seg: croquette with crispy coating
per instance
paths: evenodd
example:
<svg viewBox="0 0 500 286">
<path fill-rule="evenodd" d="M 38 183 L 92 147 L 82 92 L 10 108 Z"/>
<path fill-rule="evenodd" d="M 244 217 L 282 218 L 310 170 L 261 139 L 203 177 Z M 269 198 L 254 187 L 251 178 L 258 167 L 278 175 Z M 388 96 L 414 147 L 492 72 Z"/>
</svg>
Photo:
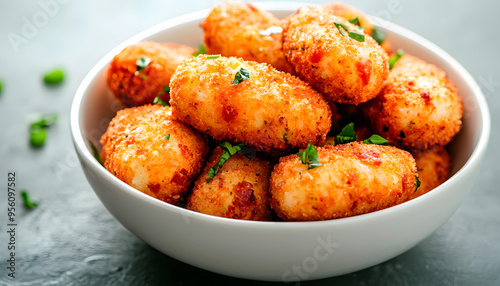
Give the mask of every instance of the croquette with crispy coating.
<svg viewBox="0 0 500 286">
<path fill-rule="evenodd" d="M 450 171 L 452 165 L 450 156 L 447 150 L 441 146 L 436 146 L 428 150 L 412 152 L 412 154 L 416 162 L 419 177 L 421 184 L 419 188 L 409 197 L 413 199 L 422 195 L 430 191 L 446 181 L 449 177 Z"/>
<path fill-rule="evenodd" d="M 417 171 L 414 160 L 409 152 L 394 147 L 353 142 L 335 146 L 316 147 L 320 163 L 324 165 L 309 170 L 307 165 L 302 163 L 300 157 L 294 154 L 281 158 L 271 174 L 271 183 L 270 188 L 272 208 L 276 211 L 277 215 L 287 221 L 307 221 L 326 220 L 353 216 L 367 213 L 390 207 L 407 201 L 416 187 Z"/>
<path fill-rule="evenodd" d="M 374 132 L 389 140 L 391 144 L 407 149 L 415 149 L 422 150 L 437 145 L 443 146 L 450 142 L 460 129 L 463 110 L 463 105 L 455 87 L 446 77 L 445 72 L 436 66 L 409 55 L 403 55 L 395 64 L 389 75 L 384 89 L 380 95 L 368 103 L 367 114 Z"/>
<path fill-rule="evenodd" d="M 232 1 L 226 1 L 213 8 L 209 15 L 200 25 L 204 30 L 204 40 L 206 48 L 208 54 L 220 54 L 224 56 L 234 56 L 253 61 L 270 64 L 278 70 L 292 73 L 293 69 L 285 58 L 282 49 L 282 41 L 281 24 L 278 19 L 268 12 L 259 9 L 249 3 L 243 3 Z"/>
<path fill-rule="evenodd" d="M 165 91 L 163 87 L 168 87 L 171 76 L 177 67 L 183 60 L 193 57 L 194 49 L 190 47 L 176 44 L 151 42 L 141 42 L 127 47 L 115 57 L 111 62 L 107 72 L 107 84 L 117 99 L 118 99 L 126 106 L 130 107 L 153 103 L 154 98 L 158 96 L 165 102 L 169 102 L 169 92 Z M 144 57 L 150 60 L 144 69 L 138 68 L 137 61 Z"/>
<path fill-rule="evenodd" d="M 222 153 L 222 149 L 219 145 L 212 154 L 204 170 L 196 182 L 192 192 L 188 199 L 187 208 L 191 210 L 216 216 L 238 219 L 267 221 L 271 219 L 271 212 L 269 196 L 269 179 L 272 167 L 269 162 L 255 157 L 249 159 L 245 155 L 238 153 L 230 157 L 218 171 L 218 173 L 208 182 L 206 181 L 210 169 L 218 163 Z"/>
<path fill-rule="evenodd" d="M 208 151 L 207 137 L 192 128 L 172 118 L 170 107 L 164 107 L 160 105 L 144 105 L 120 110 L 112 120 L 101 139 L 103 147 L 101 154 L 104 163 L 104 167 L 118 178 L 133 187 L 146 194 L 171 204 L 177 204 L 183 200 L 189 187 L 196 178 L 201 169 Z"/>
<path fill-rule="evenodd" d="M 248 146 L 270 154 L 281 154 L 294 147 L 306 147 L 308 142 L 319 144 L 323 142 L 331 126 L 331 112 L 327 103 L 320 94 L 298 78 L 286 73 L 278 71 L 269 65 L 231 57 L 219 57 L 215 59 L 202 55 L 181 64 L 172 77 L 170 85 L 172 110 L 174 117 L 221 141 L 226 140 L 234 143 L 243 142 Z M 244 70 L 248 71 L 249 78 L 233 85 L 237 74 Z"/>
<path fill-rule="evenodd" d="M 283 50 L 286 58 L 292 65 L 298 76 L 324 95 L 326 100 L 340 103 L 357 104 L 368 101 L 376 96 L 382 89 L 389 72 L 388 61 L 388 56 L 378 43 L 345 19 L 334 15 L 319 7 L 301 7 L 295 15 L 287 17 L 283 29 Z M 364 42 L 352 39 L 340 25 L 338 29 L 334 23 L 345 25 L 349 31 L 359 33 L 364 36 Z"/>
</svg>

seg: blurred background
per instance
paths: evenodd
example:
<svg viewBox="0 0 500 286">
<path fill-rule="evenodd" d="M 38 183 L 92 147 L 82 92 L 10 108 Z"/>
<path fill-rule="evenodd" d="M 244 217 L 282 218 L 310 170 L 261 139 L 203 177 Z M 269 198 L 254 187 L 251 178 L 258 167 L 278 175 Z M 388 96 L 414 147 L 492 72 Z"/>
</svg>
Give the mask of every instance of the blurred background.
<svg viewBox="0 0 500 286">
<path fill-rule="evenodd" d="M 0 181 L 3 186 L 0 195 L 0 285 L 194 285 L 199 283 L 242 285 L 272 284 L 241 280 L 215 274 L 186 265 L 156 251 L 123 228 L 104 208 L 85 179 L 71 142 L 69 126 L 69 112 L 72 99 L 79 84 L 94 64 L 119 43 L 150 26 L 186 13 L 212 7 L 218 1 L 154 1 L 112 0 L 104 1 L 40 0 L 9 1 L 1 0 L 0 5 L 0 117 L 2 124 L 0 135 Z M 304 285 L 373 285 L 500 285 L 500 196 L 498 192 L 499 154 L 495 145 L 500 138 L 497 127 L 500 122 L 500 59 L 498 55 L 500 40 L 497 36 L 500 2 L 483 0 L 453 2 L 452 6 L 443 1 L 365 0 L 361 1 L 344 1 L 370 14 L 391 21 L 417 33 L 438 45 L 461 63 L 474 77 L 483 91 L 490 107 L 492 126 L 489 151 L 474 188 L 455 215 L 431 236 L 409 251 L 387 262 L 352 274 L 321 280 L 300 283 Z M 23 207 L 18 194 L 16 216 L 16 279 L 8 277 L 7 181 L 8 172 L 16 172 L 17 190 L 25 189 L 38 206 L 31 210 Z M 31 148 L 29 141 L 30 121 L 35 114 L 59 113 L 59 120 L 49 128 L 45 145 L 41 148 Z M 43 81 L 44 72 L 58 67 L 66 71 L 63 83 L 57 86 L 47 86 Z M 326 3 L 331 1 L 309 1 L 316 3 Z"/>
</svg>

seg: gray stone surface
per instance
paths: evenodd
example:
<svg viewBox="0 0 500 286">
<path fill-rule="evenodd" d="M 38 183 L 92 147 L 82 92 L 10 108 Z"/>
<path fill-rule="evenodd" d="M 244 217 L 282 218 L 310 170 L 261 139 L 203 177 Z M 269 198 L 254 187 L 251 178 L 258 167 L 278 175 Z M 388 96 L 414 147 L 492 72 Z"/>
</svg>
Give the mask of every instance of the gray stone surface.
<svg viewBox="0 0 500 286">
<path fill-rule="evenodd" d="M 93 65 L 114 46 L 134 34 L 154 24 L 185 13 L 211 7 L 216 1 L 95 1 L 42 0 L 38 1 L 0 1 L 0 77 L 3 82 L 3 91 L 0 97 L 0 116 L 2 124 L 0 135 L 0 175 L 3 185 L 0 197 L 0 285 L 193 285 L 201 283 L 251 285 L 263 284 L 218 275 L 186 265 L 156 251 L 123 228 L 104 208 L 84 178 L 71 143 L 69 128 L 69 109 L 74 93 L 80 82 Z M 371 14 L 380 16 L 416 32 L 440 46 L 458 60 L 476 79 L 486 95 L 492 116 L 492 132 L 488 154 L 473 189 L 454 216 L 426 240 L 407 252 L 385 263 L 351 274 L 329 279 L 300 283 L 304 285 L 374 285 L 500 285 L 500 234 L 499 153 L 495 145 L 500 139 L 497 125 L 500 121 L 500 59 L 497 54 L 500 43 L 498 35 L 500 2 L 483 0 L 457 2 L 384 0 L 375 2 L 366 0 L 348 2 Z M 7 211 L 7 174 L 10 170 L 16 172 L 17 189 L 27 189 L 39 206 L 31 211 L 19 206 L 16 213 L 16 279 L 7 277 L 8 242 Z M 40 149 L 30 148 L 28 140 L 28 122 L 33 113 L 58 112 L 62 118 L 49 130 L 47 145 Z M 43 72 L 55 66 L 62 66 L 67 72 L 65 83 L 58 87 L 46 87 L 41 80 Z M 25 39 L 17 45 L 13 45 L 9 37 L 13 33 Z"/>
</svg>

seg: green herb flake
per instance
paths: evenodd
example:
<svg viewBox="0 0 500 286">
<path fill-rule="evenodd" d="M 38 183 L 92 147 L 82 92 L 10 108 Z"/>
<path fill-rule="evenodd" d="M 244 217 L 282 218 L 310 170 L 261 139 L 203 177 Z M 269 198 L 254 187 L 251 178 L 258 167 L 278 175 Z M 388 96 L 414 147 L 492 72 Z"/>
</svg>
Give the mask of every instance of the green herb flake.
<svg viewBox="0 0 500 286">
<path fill-rule="evenodd" d="M 203 44 L 199 44 L 198 49 L 194 54 L 193 52 L 193 56 L 195 56 L 195 57 L 201 54 L 206 54 L 206 49 L 204 45 Z"/>
<path fill-rule="evenodd" d="M 416 190 L 417 192 L 417 189 L 421 186 L 421 182 L 418 175 L 416 175 L 415 192 Z"/>
<path fill-rule="evenodd" d="M 47 71 L 44 75 L 43 79 L 46 84 L 49 85 L 56 85 L 62 83 L 64 79 L 64 74 L 63 70 L 59 69 L 52 69 L 54 70 Z"/>
<path fill-rule="evenodd" d="M 164 86 L 162 87 L 163 89 L 166 93 L 170 93 L 170 89 L 171 90 L 169 86 Z"/>
<path fill-rule="evenodd" d="M 357 16 L 356 18 L 349 20 L 348 21 L 353 24 L 356 25 L 360 25 L 359 19 Z"/>
<path fill-rule="evenodd" d="M 155 97 L 153 101 L 153 104 L 159 104 L 163 106 L 170 106 L 170 105 L 166 103 L 159 97 Z"/>
<path fill-rule="evenodd" d="M 272 26 L 264 30 L 260 31 L 259 34 L 261 36 L 270 36 L 270 35 L 282 33 L 283 30 L 282 27 L 278 26 Z"/>
<path fill-rule="evenodd" d="M 249 73 L 246 69 L 242 68 L 240 68 L 240 69 L 236 74 L 233 83 L 230 85 L 237 85 L 241 83 L 241 82 L 250 78 L 250 74 Z"/>
<path fill-rule="evenodd" d="M 37 126 L 34 126 L 30 128 L 30 142 L 33 147 L 40 147 L 44 145 L 46 139 L 46 135 L 47 133 L 46 128 L 41 127 Z"/>
<path fill-rule="evenodd" d="M 347 33 L 348 31 L 348 30 L 347 26 L 341 23 L 334 22 L 334 24 L 337 28 L 341 34 L 342 36 L 346 36 L 345 35 L 341 28 L 343 28 Z"/>
<path fill-rule="evenodd" d="M 165 138 L 165 140 L 169 140 L 170 138 L 170 134 L 167 134 Z"/>
<path fill-rule="evenodd" d="M 143 80 L 146 80 L 148 78 L 144 75 L 143 74 L 140 78 Z"/>
<path fill-rule="evenodd" d="M 229 141 L 225 141 L 220 144 L 220 145 L 222 149 L 222 154 L 220 158 L 219 157 L 219 162 L 210 169 L 207 175 L 206 182 L 209 183 L 215 176 L 218 172 L 219 170 L 229 158 L 237 153 L 240 153 L 246 156 L 247 156 L 246 153 L 249 149 L 244 143 L 240 143 L 236 145 L 232 145 Z"/>
<path fill-rule="evenodd" d="M 29 208 L 27 209 L 32 209 L 38 205 L 38 204 L 30 200 L 28 194 L 26 190 L 22 190 L 21 193 L 21 195 L 23 199 L 25 207 Z"/>
<path fill-rule="evenodd" d="M 2 93 L 3 83 L 3 82 L 0 78 L 0 95 Z"/>
<path fill-rule="evenodd" d="M 367 139 L 362 141 L 365 144 L 371 144 L 382 145 L 388 143 L 389 141 L 382 137 L 378 135 L 374 134 Z"/>
<path fill-rule="evenodd" d="M 374 27 L 372 31 L 372 33 L 371 37 L 380 45 L 385 41 L 385 33 L 384 33 L 380 30 L 378 28 Z"/>
<path fill-rule="evenodd" d="M 34 126 L 41 127 L 48 127 L 55 123 L 58 119 L 59 118 L 58 114 L 52 113 L 54 114 L 49 114 L 40 116 L 29 125 L 32 127 L 36 127 Z"/>
<path fill-rule="evenodd" d="M 365 40 L 365 36 L 362 34 L 355 32 L 351 32 L 349 31 L 348 33 L 349 37 L 359 42 L 364 42 Z"/>
<path fill-rule="evenodd" d="M 95 145 L 91 142 L 89 142 L 91 146 L 94 158 L 102 165 L 103 165 L 103 162 L 100 156 L 100 154 L 98 150 Z"/>
<path fill-rule="evenodd" d="M 136 62 L 136 72 L 133 74 L 137 75 L 145 69 L 151 62 L 151 61 L 148 57 L 144 56 L 141 56 Z"/>
<path fill-rule="evenodd" d="M 335 145 L 344 144 L 352 142 L 357 140 L 357 136 L 354 130 L 354 123 L 350 122 L 352 123 L 347 124 L 335 138 Z"/>
<path fill-rule="evenodd" d="M 296 155 L 301 158 L 302 165 L 303 164 L 309 165 L 308 169 L 312 169 L 316 167 L 323 166 L 320 162 L 318 157 L 317 150 L 315 146 L 309 142 L 306 148 L 306 149 L 302 151 L 297 153 Z"/>
<path fill-rule="evenodd" d="M 344 31 L 343 33 L 342 29 L 346 31 L 345 32 L 347 32 L 349 37 L 359 42 L 364 42 L 365 40 L 365 36 L 362 34 L 357 33 L 355 32 L 351 32 L 349 31 L 347 26 L 342 23 L 340 23 L 334 22 L 334 24 L 337 28 L 343 37 L 344 36 L 345 36 Z"/>
<path fill-rule="evenodd" d="M 216 59 L 220 57 L 220 55 L 209 55 L 208 54 L 207 59 Z"/>
<path fill-rule="evenodd" d="M 33 147 L 40 147 L 44 145 L 47 135 L 47 128 L 53 124 L 58 120 L 58 114 L 48 114 L 40 116 L 35 120 L 31 122 L 30 127 L 30 142 Z"/>
<path fill-rule="evenodd" d="M 398 49 L 396 54 L 392 57 L 389 60 L 389 68 L 392 70 L 396 62 L 404 55 L 404 51 L 402 49 Z"/>
</svg>

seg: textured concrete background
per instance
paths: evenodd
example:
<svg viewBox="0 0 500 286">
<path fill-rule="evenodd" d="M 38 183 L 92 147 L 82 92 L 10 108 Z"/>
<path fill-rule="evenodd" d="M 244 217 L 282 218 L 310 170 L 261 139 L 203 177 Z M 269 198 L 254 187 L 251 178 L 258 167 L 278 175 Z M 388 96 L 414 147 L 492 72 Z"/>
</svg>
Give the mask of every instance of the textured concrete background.
<svg viewBox="0 0 500 286">
<path fill-rule="evenodd" d="M 211 7 L 216 1 L 134 1 L 130 0 L 88 1 L 25 0 L 21 1 L 0 1 L 0 77 L 4 84 L 0 100 L 0 117 L 2 124 L 0 135 L 0 181 L 3 186 L 0 195 L 0 285 L 153 285 L 162 284 L 187 285 L 204 283 L 219 284 L 257 285 L 258 283 L 221 276 L 183 264 L 156 251 L 124 229 L 104 208 L 84 178 L 71 143 L 69 128 L 69 110 L 76 88 L 93 65 L 114 46 L 138 32 L 154 24 L 188 12 Z M 411 285 L 500 285 L 500 196 L 498 192 L 499 154 L 496 147 L 499 137 L 497 126 L 500 121 L 500 60 L 497 55 L 500 42 L 498 35 L 500 2 L 483 0 L 454 2 L 453 7 L 441 1 L 366 0 L 347 2 L 369 13 L 390 20 L 423 36 L 438 45 L 458 60 L 475 78 L 485 93 L 492 115 L 492 133 L 488 154 L 473 190 L 453 217 L 428 238 L 411 250 L 383 264 L 341 277 L 301 283 L 305 285 L 370 285 L 374 284 Z M 27 189 L 39 206 L 31 211 L 21 207 L 17 209 L 17 257 L 16 279 L 7 277 L 8 242 L 7 223 L 7 174 L 15 170 L 19 189 Z M 62 118 L 49 130 L 47 145 L 40 149 L 31 149 L 28 140 L 28 125 L 32 113 L 58 112 Z M 42 81 L 43 72 L 59 65 L 68 72 L 64 84 L 53 88 L 45 86 Z M 21 38 L 16 44 L 11 41 L 14 34 Z"/>
</svg>

